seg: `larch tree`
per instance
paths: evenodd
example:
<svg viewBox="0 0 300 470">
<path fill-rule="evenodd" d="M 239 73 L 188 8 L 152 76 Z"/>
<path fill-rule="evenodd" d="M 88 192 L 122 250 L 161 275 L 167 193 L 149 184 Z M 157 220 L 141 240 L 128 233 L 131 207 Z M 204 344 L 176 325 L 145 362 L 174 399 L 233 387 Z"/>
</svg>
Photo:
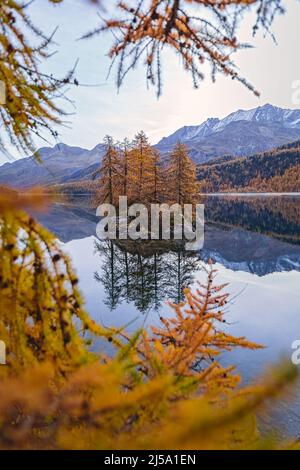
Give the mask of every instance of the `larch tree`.
<svg viewBox="0 0 300 470">
<path fill-rule="evenodd" d="M 152 150 L 152 157 L 150 161 L 151 168 L 152 174 L 152 178 L 150 182 L 151 192 L 150 196 L 152 204 L 161 203 L 164 199 L 164 195 L 165 191 L 163 177 L 163 170 L 160 153 L 156 150 Z"/>
<path fill-rule="evenodd" d="M 189 156 L 187 148 L 185 145 L 179 142 L 174 148 L 170 155 L 168 165 L 166 171 L 167 180 L 168 180 L 167 198 L 170 202 L 177 203 L 181 205 L 186 204 L 192 204 L 196 202 L 199 190 L 196 174 L 196 167 Z"/>
<path fill-rule="evenodd" d="M 121 180 L 120 159 L 118 151 L 114 144 L 113 138 L 111 136 L 107 136 L 103 139 L 106 146 L 106 151 L 104 156 L 103 156 L 100 169 L 94 174 L 96 177 L 97 173 L 100 176 L 99 181 L 99 190 L 97 196 L 97 201 L 99 204 L 103 203 L 107 203 L 114 204 L 118 203 L 118 199 L 120 191 L 121 184 Z"/>
<path fill-rule="evenodd" d="M 125 138 L 118 146 L 120 147 L 121 155 L 121 160 L 120 164 L 121 170 L 121 177 L 122 181 L 121 190 L 122 196 L 127 196 L 130 201 L 130 177 L 132 169 L 131 158 L 130 150 L 132 146 L 130 141 L 128 140 L 130 139 Z"/>
<path fill-rule="evenodd" d="M 151 198 L 153 189 L 153 179 L 154 175 L 153 170 L 154 156 L 154 152 L 150 145 L 147 136 L 142 130 L 135 137 L 133 144 L 133 148 L 131 153 L 133 168 L 134 171 L 131 172 L 132 178 L 131 183 L 134 189 L 135 201 L 144 203 L 151 202 Z"/>
</svg>

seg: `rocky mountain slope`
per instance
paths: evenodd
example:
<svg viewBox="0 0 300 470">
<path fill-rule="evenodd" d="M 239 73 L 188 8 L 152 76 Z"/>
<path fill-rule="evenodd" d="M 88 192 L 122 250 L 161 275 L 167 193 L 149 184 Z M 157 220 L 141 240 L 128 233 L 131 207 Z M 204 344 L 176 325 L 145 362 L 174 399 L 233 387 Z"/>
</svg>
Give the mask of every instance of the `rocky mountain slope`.
<svg viewBox="0 0 300 470">
<path fill-rule="evenodd" d="M 17 188 L 27 188 L 34 185 L 42 185 L 55 184 L 82 179 L 81 171 L 85 172 L 88 167 L 92 166 L 95 168 L 100 165 L 101 159 L 104 153 L 105 146 L 102 144 L 97 145 L 94 149 L 88 150 L 77 147 L 73 147 L 63 144 L 58 144 L 52 148 L 43 148 L 38 151 L 42 164 L 38 163 L 34 157 L 24 158 L 11 163 L 6 163 L 0 167 L 0 184 L 7 185 Z M 73 179 L 72 175 L 75 175 Z"/>
</svg>

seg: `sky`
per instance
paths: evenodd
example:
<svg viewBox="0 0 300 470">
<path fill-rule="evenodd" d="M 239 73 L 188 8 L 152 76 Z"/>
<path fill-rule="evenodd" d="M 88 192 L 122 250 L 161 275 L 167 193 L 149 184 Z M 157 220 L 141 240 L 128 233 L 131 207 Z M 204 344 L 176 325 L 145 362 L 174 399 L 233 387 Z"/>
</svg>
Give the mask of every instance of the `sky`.
<svg viewBox="0 0 300 470">
<path fill-rule="evenodd" d="M 61 103 L 71 114 L 68 118 L 68 126 L 58 129 L 60 136 L 59 140 L 67 144 L 91 149 L 101 141 L 106 134 L 113 135 L 117 140 L 125 137 L 132 138 L 138 130 L 144 129 L 153 144 L 185 125 L 198 125 L 210 117 L 217 117 L 221 118 L 238 109 L 249 109 L 268 103 L 285 108 L 300 108 L 300 101 L 293 98 L 293 87 L 300 83 L 300 63 L 298 59 L 298 49 L 300 42 L 300 2 L 296 0 L 286 0 L 287 11 L 286 15 L 278 17 L 272 27 L 278 44 L 274 43 L 270 36 L 264 37 L 260 33 L 252 42 L 254 48 L 241 51 L 234 56 L 241 72 L 262 94 L 259 99 L 241 84 L 226 77 L 218 76 L 216 83 L 211 82 L 208 70 L 204 70 L 206 78 L 196 91 L 193 87 L 191 77 L 182 69 L 179 58 L 169 51 L 164 54 L 163 71 L 163 96 L 157 100 L 155 89 L 147 89 L 144 69 L 142 65 L 128 75 L 126 82 L 119 92 L 116 88 L 114 70 L 108 79 L 107 74 L 110 62 L 107 53 L 113 37 L 109 35 L 96 37 L 90 40 L 78 40 L 82 34 L 94 28 L 99 22 L 96 7 L 83 0 L 66 0 L 60 5 L 54 5 L 45 0 L 35 0 L 29 10 L 33 21 L 44 33 L 49 34 L 58 26 L 55 37 L 57 53 L 48 61 L 46 69 L 61 77 L 72 68 L 76 60 L 79 59 L 76 76 L 80 83 L 99 86 L 88 86 L 72 87 L 67 94 L 75 103 L 75 108 L 67 103 Z M 253 18 L 249 15 L 240 26 L 240 39 L 247 41 L 250 37 Z M 38 148 L 45 145 L 42 141 L 37 143 Z"/>
</svg>

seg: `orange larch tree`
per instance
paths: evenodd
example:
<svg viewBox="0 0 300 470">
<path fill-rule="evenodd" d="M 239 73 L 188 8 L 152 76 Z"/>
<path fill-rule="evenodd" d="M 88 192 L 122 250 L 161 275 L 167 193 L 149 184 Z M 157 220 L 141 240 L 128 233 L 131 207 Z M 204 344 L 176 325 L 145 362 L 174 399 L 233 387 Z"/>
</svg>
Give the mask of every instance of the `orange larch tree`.
<svg viewBox="0 0 300 470">
<path fill-rule="evenodd" d="M 170 154 L 169 161 L 166 171 L 168 197 L 169 202 L 177 203 L 181 205 L 186 204 L 193 204 L 197 201 L 199 190 L 196 174 L 196 167 L 189 156 L 187 148 L 185 145 L 179 142 Z"/>
</svg>

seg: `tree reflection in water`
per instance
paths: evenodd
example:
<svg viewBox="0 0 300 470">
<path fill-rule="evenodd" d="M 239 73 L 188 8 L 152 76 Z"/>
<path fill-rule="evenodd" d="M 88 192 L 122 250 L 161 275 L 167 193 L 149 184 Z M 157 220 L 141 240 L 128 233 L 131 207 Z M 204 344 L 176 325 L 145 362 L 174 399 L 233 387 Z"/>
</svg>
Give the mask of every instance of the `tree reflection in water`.
<svg viewBox="0 0 300 470">
<path fill-rule="evenodd" d="M 199 253 L 186 251 L 183 242 L 182 244 L 166 241 L 153 241 L 133 242 L 128 240 L 124 241 L 95 241 L 95 247 L 101 258 L 101 269 L 95 273 L 95 279 L 103 285 L 106 295 L 105 304 L 112 310 L 124 301 L 133 303 L 141 313 L 146 313 L 151 309 L 158 311 L 163 301 L 168 300 L 178 303 L 183 299 L 183 290 L 193 282 L 195 273 L 201 268 Z"/>
</svg>

